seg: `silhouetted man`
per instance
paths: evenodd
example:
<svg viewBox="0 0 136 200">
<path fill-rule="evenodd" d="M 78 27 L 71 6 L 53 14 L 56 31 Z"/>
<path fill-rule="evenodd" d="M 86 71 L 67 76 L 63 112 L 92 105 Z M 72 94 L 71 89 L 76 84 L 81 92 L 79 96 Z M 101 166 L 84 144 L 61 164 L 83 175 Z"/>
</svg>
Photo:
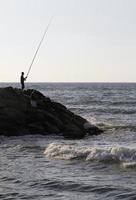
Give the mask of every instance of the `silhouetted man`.
<svg viewBox="0 0 136 200">
<path fill-rule="evenodd" d="M 24 72 L 22 72 L 21 75 L 20 79 L 22 90 L 26 87 L 25 86 L 24 82 L 27 78 L 28 77 L 24 77 Z"/>
</svg>

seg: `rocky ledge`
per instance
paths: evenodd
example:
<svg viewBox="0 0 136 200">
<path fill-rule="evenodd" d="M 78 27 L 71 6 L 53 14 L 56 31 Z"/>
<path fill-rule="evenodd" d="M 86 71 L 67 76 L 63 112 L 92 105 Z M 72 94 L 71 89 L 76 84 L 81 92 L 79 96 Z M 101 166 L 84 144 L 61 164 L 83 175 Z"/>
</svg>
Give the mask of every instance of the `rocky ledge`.
<svg viewBox="0 0 136 200">
<path fill-rule="evenodd" d="M 90 124 L 87 120 L 75 114 L 70 111 L 63 105 L 59 103 L 55 102 L 38 91 L 30 89 L 23 91 L 20 89 L 9 87 L 5 88 L 0 88 L 0 135 L 13 136 L 13 135 L 36 134 L 43 134 L 41 135 L 53 134 L 62 135 L 67 138 L 76 139 L 83 138 L 87 134 L 93 135 L 99 134 L 103 132 L 102 130 L 95 126 Z"/>
</svg>

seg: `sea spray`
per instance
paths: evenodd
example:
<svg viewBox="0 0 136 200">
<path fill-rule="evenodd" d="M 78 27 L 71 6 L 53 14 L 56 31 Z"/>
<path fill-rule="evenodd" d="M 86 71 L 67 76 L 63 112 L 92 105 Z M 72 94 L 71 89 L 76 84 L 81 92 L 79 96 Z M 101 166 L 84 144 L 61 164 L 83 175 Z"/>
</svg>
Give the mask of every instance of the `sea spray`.
<svg viewBox="0 0 136 200">
<path fill-rule="evenodd" d="M 104 162 L 109 161 L 113 163 L 118 163 L 125 167 L 127 167 L 136 166 L 136 148 L 123 147 L 121 146 L 105 147 L 101 148 L 96 146 L 97 147 L 91 147 L 79 146 L 64 144 L 63 144 L 52 143 L 48 145 L 44 152 L 44 154 L 48 157 L 57 159 L 70 160 L 76 159 L 78 160 L 91 161 Z"/>
<path fill-rule="evenodd" d="M 75 148 L 74 145 L 69 145 L 65 144 L 65 145 L 55 143 L 51 143 L 51 145 L 50 143 L 44 152 L 44 154 L 48 157 L 53 157 L 57 159 L 71 160 L 72 159 L 82 159 L 80 158 L 84 159 L 90 152 L 89 150 L 83 147 L 84 148 Z"/>
</svg>

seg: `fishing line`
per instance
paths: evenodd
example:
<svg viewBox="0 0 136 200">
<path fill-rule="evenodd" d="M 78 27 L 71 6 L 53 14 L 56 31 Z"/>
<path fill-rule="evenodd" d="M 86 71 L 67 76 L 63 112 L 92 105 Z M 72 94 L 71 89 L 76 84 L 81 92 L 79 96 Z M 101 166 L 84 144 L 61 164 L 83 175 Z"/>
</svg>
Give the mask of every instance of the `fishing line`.
<svg viewBox="0 0 136 200">
<path fill-rule="evenodd" d="M 29 68 L 27 73 L 26 78 L 27 78 L 31 70 L 33 64 L 38 52 L 43 41 L 45 36 L 47 33 L 53 19 L 53 17 L 52 17 L 49 22 L 45 30 L 43 35 L 37 48 L 32 60 Z"/>
</svg>

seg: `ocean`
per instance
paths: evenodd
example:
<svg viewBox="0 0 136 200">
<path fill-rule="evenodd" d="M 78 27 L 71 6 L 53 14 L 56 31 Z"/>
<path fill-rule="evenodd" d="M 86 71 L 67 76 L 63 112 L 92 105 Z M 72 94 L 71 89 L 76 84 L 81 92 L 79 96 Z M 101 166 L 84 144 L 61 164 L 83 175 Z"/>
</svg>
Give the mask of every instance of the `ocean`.
<svg viewBox="0 0 136 200">
<path fill-rule="evenodd" d="M 75 113 L 80 115 L 104 130 L 103 134 L 95 136 L 87 136 L 83 139 L 79 140 L 68 140 L 55 135 L 49 136 L 33 135 L 14 137 L 10 137 L 0 136 L 0 199 L 5 200 L 136 200 L 136 83 L 27 83 L 25 88 L 33 88 L 38 90 L 55 101 L 62 103 Z M 0 87 L 4 87 L 8 86 L 19 87 L 18 83 L 0 83 Z"/>
</svg>

